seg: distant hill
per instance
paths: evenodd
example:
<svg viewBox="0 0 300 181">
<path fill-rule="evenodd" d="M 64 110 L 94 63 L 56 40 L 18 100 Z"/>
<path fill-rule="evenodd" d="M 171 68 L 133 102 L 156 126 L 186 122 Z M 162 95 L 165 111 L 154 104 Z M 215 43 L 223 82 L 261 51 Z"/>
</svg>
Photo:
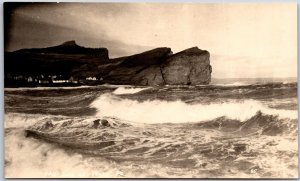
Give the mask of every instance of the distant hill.
<svg viewBox="0 0 300 181">
<path fill-rule="evenodd" d="M 101 56 L 109 58 L 108 57 L 108 50 L 105 48 L 87 48 L 77 45 L 75 41 L 73 39 L 72 41 L 68 41 L 61 44 L 61 45 L 45 48 L 38 48 L 26 49 L 22 49 L 14 52 L 17 53 L 31 53 L 50 54 L 55 54 L 80 55 L 85 55 L 103 57 Z"/>
<path fill-rule="evenodd" d="M 70 77 L 72 70 L 80 67 L 86 64 L 97 64 L 103 62 L 109 61 L 108 52 L 107 48 L 86 48 L 79 46 L 73 41 L 69 41 L 60 45 L 47 48 L 41 48 L 23 49 L 13 52 L 5 52 L 5 60 L 4 64 L 6 77 L 8 74 L 13 75 L 36 76 L 44 74 L 45 75 L 61 75 L 64 77 Z"/>
</svg>

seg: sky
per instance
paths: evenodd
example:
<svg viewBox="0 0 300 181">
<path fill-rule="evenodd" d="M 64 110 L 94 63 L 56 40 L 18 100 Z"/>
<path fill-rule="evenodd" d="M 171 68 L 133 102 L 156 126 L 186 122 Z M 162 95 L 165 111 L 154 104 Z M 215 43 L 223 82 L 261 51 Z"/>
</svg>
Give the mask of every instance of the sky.
<svg viewBox="0 0 300 181">
<path fill-rule="evenodd" d="M 138 53 L 159 47 L 170 47 L 174 53 L 195 46 L 210 52 L 210 59 L 213 70 L 212 77 L 217 78 L 249 78 L 272 77 L 297 77 L 297 3 L 291 3 L 211 3 L 207 4 L 185 3 L 83 3 L 31 3 L 20 5 L 11 9 L 9 5 L 5 4 L 4 9 L 6 18 L 5 29 L 5 51 L 12 51 L 24 48 L 40 48 L 58 45 L 66 41 L 75 40 L 78 45 L 95 48 L 102 47 L 108 48 L 110 57 L 113 58 Z"/>
</svg>

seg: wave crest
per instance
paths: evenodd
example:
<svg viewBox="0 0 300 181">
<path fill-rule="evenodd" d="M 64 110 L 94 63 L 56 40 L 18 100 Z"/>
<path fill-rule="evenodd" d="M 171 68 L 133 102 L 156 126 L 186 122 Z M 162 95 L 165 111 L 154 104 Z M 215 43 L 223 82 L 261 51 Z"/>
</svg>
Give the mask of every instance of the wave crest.
<svg viewBox="0 0 300 181">
<path fill-rule="evenodd" d="M 124 87 L 121 87 L 117 88 L 114 92 L 113 90 L 113 94 L 119 95 L 126 94 L 134 94 L 140 92 L 144 90 L 148 89 L 150 88 L 138 88 Z"/>
<path fill-rule="evenodd" d="M 109 94 L 103 94 L 91 103 L 91 107 L 96 108 L 97 110 L 97 116 L 103 116 L 116 117 L 120 119 L 141 123 L 174 123 L 195 122 L 211 120 L 218 117 L 225 116 L 229 118 L 244 121 L 254 115 L 259 110 L 267 114 L 278 115 L 281 117 L 296 119 L 297 117 L 297 110 L 280 110 L 268 108 L 258 101 L 252 100 L 248 100 L 235 102 L 221 103 L 217 103 L 205 105 L 201 104 L 188 104 L 179 100 L 175 101 L 171 101 L 149 100 L 141 102 L 135 100 L 125 99 Z"/>
</svg>

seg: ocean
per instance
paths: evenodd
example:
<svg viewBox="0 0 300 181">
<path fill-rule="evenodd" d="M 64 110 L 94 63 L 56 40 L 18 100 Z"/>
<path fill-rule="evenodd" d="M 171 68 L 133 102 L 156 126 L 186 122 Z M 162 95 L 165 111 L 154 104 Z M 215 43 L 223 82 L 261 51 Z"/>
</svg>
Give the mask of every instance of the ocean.
<svg viewBox="0 0 300 181">
<path fill-rule="evenodd" d="M 297 84 L 296 80 L 281 80 L 265 79 L 255 80 L 245 79 L 228 81 L 220 80 L 214 80 L 211 85 L 187 86 L 174 86 L 150 87 L 123 85 L 108 85 L 73 87 L 5 88 L 4 98 L 5 102 L 5 178 L 154 178 L 298 178 L 298 121 Z"/>
</svg>

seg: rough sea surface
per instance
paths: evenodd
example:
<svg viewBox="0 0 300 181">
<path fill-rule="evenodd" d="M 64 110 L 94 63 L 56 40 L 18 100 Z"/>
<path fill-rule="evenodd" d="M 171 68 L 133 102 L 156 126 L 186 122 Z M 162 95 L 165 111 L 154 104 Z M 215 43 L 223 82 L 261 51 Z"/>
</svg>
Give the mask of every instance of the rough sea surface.
<svg viewBox="0 0 300 181">
<path fill-rule="evenodd" d="M 228 84 L 219 84 L 204 86 L 175 86 L 153 87 L 119 86 L 105 85 L 93 87 L 59 88 L 5 88 L 5 177 L 10 178 L 28 177 L 65 178 L 79 177 L 96 178 L 117 178 L 249 178 L 298 178 L 298 125 L 297 102 L 297 83 L 279 82 L 274 83 Z"/>
</svg>

